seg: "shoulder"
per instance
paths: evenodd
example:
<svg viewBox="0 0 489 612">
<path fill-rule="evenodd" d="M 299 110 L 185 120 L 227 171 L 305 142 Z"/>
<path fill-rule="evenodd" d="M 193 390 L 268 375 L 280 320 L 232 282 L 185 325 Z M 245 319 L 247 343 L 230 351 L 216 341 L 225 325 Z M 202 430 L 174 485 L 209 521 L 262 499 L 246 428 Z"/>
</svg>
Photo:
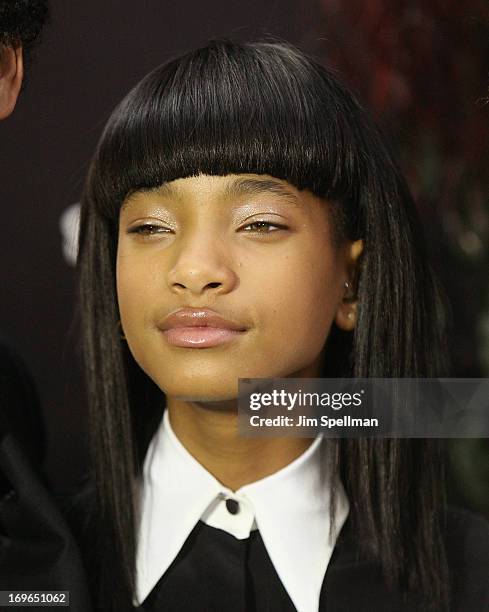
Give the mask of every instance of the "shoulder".
<svg viewBox="0 0 489 612">
<path fill-rule="evenodd" d="M 481 612 L 489 610 L 489 523 L 482 517 L 467 510 L 450 507 L 447 512 L 444 528 L 444 534 L 452 595 L 455 603 L 454 610 L 477 610 Z"/>
<path fill-rule="evenodd" d="M 478 563 L 485 562 L 489 564 L 489 522 L 481 516 L 470 511 L 464 509 L 453 507 L 449 507 L 447 511 L 444 530 L 446 539 L 447 548 L 452 554 L 456 553 L 458 558 L 472 565 Z"/>
</svg>

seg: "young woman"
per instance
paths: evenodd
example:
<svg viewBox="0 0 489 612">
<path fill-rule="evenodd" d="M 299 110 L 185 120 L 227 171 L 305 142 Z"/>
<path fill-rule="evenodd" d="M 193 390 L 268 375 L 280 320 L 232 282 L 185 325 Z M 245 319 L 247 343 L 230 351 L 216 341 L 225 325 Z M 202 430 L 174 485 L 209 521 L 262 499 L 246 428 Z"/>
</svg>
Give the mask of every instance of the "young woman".
<svg viewBox="0 0 489 612">
<path fill-rule="evenodd" d="M 81 305 L 90 399 L 94 489 L 83 508 L 83 541 L 97 609 L 118 611 L 141 605 L 143 610 L 300 610 L 483 610 L 487 593 L 488 532 L 483 521 L 445 510 L 441 453 L 436 441 L 381 439 L 240 438 L 237 431 L 237 382 L 239 377 L 426 377 L 444 375 L 444 315 L 437 287 L 428 264 L 421 231 L 409 192 L 383 139 L 362 107 L 331 73 L 290 46 L 277 43 L 238 44 L 220 40 L 157 68 L 132 90 L 111 115 L 93 159 L 84 195 L 80 241 Z"/>
</svg>

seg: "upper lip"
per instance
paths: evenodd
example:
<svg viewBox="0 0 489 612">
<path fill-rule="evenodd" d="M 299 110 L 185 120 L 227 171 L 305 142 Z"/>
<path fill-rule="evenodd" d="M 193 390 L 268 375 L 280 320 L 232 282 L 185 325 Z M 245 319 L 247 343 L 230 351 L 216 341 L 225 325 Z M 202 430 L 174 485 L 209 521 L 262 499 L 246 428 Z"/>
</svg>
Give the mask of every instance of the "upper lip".
<svg viewBox="0 0 489 612">
<path fill-rule="evenodd" d="M 182 308 L 167 315 L 159 328 L 163 331 L 174 328 L 191 327 L 210 327 L 240 331 L 246 331 L 246 326 L 225 318 L 213 310 L 206 308 Z"/>
</svg>

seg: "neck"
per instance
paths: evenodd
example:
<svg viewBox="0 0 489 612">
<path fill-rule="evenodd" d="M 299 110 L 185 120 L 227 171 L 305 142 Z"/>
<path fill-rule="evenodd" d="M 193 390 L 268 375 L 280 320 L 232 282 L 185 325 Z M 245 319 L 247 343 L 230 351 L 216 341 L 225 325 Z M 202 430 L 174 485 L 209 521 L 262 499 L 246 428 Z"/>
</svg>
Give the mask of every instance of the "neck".
<svg viewBox="0 0 489 612">
<path fill-rule="evenodd" d="M 238 434 L 238 417 L 237 410 L 221 404 L 217 407 L 168 398 L 168 409 L 171 426 L 176 436 L 193 457 L 223 485 L 234 491 L 247 484 L 254 482 L 274 473 L 289 464 L 306 450 L 313 440 L 309 438 L 286 437 L 268 438 L 245 438 Z"/>
</svg>

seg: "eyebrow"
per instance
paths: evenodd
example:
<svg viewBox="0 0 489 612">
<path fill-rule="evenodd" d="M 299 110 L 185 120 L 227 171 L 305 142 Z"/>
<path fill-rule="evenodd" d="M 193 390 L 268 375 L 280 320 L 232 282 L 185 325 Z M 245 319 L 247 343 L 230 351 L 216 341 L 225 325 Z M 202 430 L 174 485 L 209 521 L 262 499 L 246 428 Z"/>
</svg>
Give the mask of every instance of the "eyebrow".
<svg viewBox="0 0 489 612">
<path fill-rule="evenodd" d="M 250 195 L 272 194 L 293 205 L 299 206 L 299 200 L 295 194 L 282 183 L 271 178 L 253 178 L 247 177 L 233 179 L 226 186 L 223 192 L 224 197 L 231 198 L 235 198 Z M 174 198 L 178 200 L 182 198 L 181 191 L 171 183 L 165 183 L 147 191 L 153 191 L 164 197 Z M 125 205 L 131 205 L 131 194 L 126 200 Z"/>
<path fill-rule="evenodd" d="M 283 184 L 275 180 L 266 178 L 237 178 L 227 185 L 224 192 L 225 196 L 230 197 L 239 197 L 245 195 L 260 195 L 266 193 L 271 193 L 278 196 L 294 205 L 298 205 L 299 203 L 297 196 Z"/>
</svg>

